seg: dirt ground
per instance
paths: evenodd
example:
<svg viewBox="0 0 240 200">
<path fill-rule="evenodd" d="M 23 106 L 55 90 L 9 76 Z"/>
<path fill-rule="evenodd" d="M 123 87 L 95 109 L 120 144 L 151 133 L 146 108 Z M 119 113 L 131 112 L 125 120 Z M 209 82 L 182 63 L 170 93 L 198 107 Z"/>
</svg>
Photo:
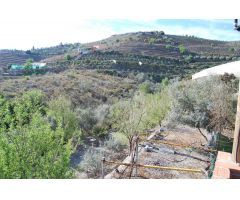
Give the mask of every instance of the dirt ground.
<svg viewBox="0 0 240 200">
<path fill-rule="evenodd" d="M 198 169 L 202 172 L 187 172 L 172 170 L 153 169 L 140 167 L 138 168 L 138 172 L 135 178 L 135 169 L 133 170 L 131 179 L 132 178 L 163 179 L 204 179 L 208 177 L 207 174 L 210 162 L 210 153 L 198 148 L 206 148 L 202 145 L 206 144 L 204 137 L 200 134 L 198 130 L 187 126 L 178 126 L 175 128 L 162 131 L 159 131 L 159 127 L 153 130 L 152 137 L 148 140 L 144 140 L 140 143 L 139 152 L 138 163 L 144 165 L 165 166 L 172 167 L 194 169 Z M 106 178 L 129 178 L 130 171 L 130 167 L 120 166 L 116 170 L 104 177 Z M 160 143 L 163 142 L 178 144 L 196 147 L 194 148 L 188 148 L 180 146 L 174 146 Z M 128 163 L 129 158 L 126 158 L 124 162 Z"/>
</svg>

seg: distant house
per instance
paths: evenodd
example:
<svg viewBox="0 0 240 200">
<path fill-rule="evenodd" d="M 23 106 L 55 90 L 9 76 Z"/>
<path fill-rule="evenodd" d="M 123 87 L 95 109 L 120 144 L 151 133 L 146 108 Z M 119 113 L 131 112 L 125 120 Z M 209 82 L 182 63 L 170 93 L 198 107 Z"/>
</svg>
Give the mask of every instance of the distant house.
<svg viewBox="0 0 240 200">
<path fill-rule="evenodd" d="M 30 68 L 35 69 L 41 69 L 47 67 L 46 64 L 47 63 L 40 63 L 34 62 L 36 63 L 32 63 L 32 67 Z M 14 71 L 19 70 L 24 70 L 25 68 L 25 66 L 23 65 L 18 65 L 14 64 L 13 66 L 12 64 L 10 70 L 16 70 Z"/>
<path fill-rule="evenodd" d="M 220 75 L 224 75 L 225 73 L 229 74 L 233 74 L 237 77 L 240 77 L 240 61 L 234 61 L 236 62 L 231 62 L 224 64 L 213 67 L 206 69 L 203 70 L 193 75 L 192 74 L 192 79 L 195 79 L 209 76 Z"/>
<path fill-rule="evenodd" d="M 24 68 L 24 66 L 22 65 L 17 65 L 13 64 L 15 65 L 11 65 L 10 70 L 23 70 Z"/>
<path fill-rule="evenodd" d="M 32 67 L 33 69 L 40 68 L 40 69 L 45 67 L 48 65 L 45 63 L 40 63 L 34 62 L 33 64 L 32 62 Z"/>
<path fill-rule="evenodd" d="M 18 75 L 23 75 L 24 73 L 24 66 L 22 65 L 11 65 L 9 73 L 9 75 L 17 76 Z"/>
<path fill-rule="evenodd" d="M 98 45 L 94 45 L 92 48 L 95 50 L 100 49 L 100 46 Z"/>
<path fill-rule="evenodd" d="M 26 66 L 22 65 L 13 64 L 9 69 L 9 75 L 18 76 L 18 75 L 22 75 L 26 73 L 25 68 L 25 67 Z M 42 72 L 45 71 L 47 71 L 45 70 L 49 68 L 47 67 L 46 63 L 32 63 L 31 69 L 34 70 L 32 71 L 33 73 L 35 69 L 36 70 L 41 70 Z"/>
<path fill-rule="evenodd" d="M 100 50 L 100 46 L 99 45 L 95 45 L 93 46 L 92 47 L 92 51 L 94 52 Z"/>
</svg>

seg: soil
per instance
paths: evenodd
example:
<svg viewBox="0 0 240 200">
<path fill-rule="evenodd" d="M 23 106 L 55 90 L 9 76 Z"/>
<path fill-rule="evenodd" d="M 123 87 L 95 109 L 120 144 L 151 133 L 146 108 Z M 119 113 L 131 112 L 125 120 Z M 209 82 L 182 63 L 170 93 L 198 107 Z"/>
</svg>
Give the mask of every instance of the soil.
<svg viewBox="0 0 240 200">
<path fill-rule="evenodd" d="M 135 176 L 135 168 L 133 171 L 131 178 L 139 178 L 158 179 L 204 179 L 208 177 L 208 170 L 210 163 L 210 153 L 196 148 L 206 148 L 202 145 L 206 144 L 204 137 L 200 134 L 198 130 L 187 126 L 178 126 L 173 129 L 167 129 L 163 131 L 159 132 L 159 127 L 155 129 L 152 137 L 147 141 L 145 140 L 141 142 L 139 150 L 139 154 L 138 163 L 144 165 L 164 166 L 173 167 L 193 169 L 198 169 L 202 172 L 187 172 L 172 170 L 165 170 L 146 168 L 142 167 L 138 168 L 138 173 L 136 177 Z M 104 178 L 129 178 L 130 171 L 130 167 L 120 166 L 118 168 L 118 174 L 115 170 Z M 166 145 L 167 144 L 161 144 L 158 142 L 165 142 L 178 144 L 196 147 L 194 148 L 190 148 Z M 154 149 L 152 151 L 146 151 L 144 147 L 147 145 Z M 128 159 L 125 159 L 126 164 Z"/>
</svg>

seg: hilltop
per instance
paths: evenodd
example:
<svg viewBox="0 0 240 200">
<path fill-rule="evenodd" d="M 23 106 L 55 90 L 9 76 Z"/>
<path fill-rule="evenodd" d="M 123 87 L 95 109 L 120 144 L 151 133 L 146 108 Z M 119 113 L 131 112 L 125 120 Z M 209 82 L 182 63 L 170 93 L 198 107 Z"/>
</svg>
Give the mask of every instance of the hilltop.
<svg viewBox="0 0 240 200">
<path fill-rule="evenodd" d="M 151 80 L 159 82 L 165 77 L 172 78 L 178 77 L 182 78 L 191 77 L 191 75 L 203 69 L 225 63 L 233 60 L 237 60 L 240 55 L 240 42 L 228 42 L 204 39 L 191 36 L 187 36 L 167 35 L 163 32 L 152 31 L 154 32 L 141 32 L 121 34 L 112 36 L 103 40 L 97 41 L 92 43 L 82 44 L 78 47 L 78 51 L 76 48 L 61 55 L 50 57 L 43 61 L 46 62 L 53 66 L 57 66 L 59 67 L 69 65 L 73 66 L 78 69 L 96 69 L 100 72 L 119 76 L 129 76 L 129 72 L 135 74 L 144 73 Z M 66 55 L 70 56 L 71 60 L 66 60 Z"/>
<path fill-rule="evenodd" d="M 2 67 L 11 64 L 21 63 L 31 57 L 34 61 L 37 61 L 57 56 L 60 56 L 56 61 L 66 54 L 72 54 L 76 55 L 79 51 L 92 48 L 97 46 L 97 50 L 103 52 L 118 52 L 122 54 L 132 54 L 142 56 L 148 56 L 160 58 L 179 59 L 183 59 L 187 55 L 191 55 L 197 58 L 203 59 L 214 60 L 230 60 L 240 56 L 240 41 L 225 42 L 227 41 L 210 40 L 191 36 L 166 35 L 163 31 L 153 31 L 151 32 L 138 32 L 113 35 L 108 38 L 95 42 L 83 44 L 78 43 L 70 44 L 60 44 L 56 46 L 45 48 L 26 50 L 28 51 L 12 50 L 0 50 L 0 66 Z"/>
<path fill-rule="evenodd" d="M 188 53 L 189 54 L 195 54 L 203 56 L 229 56 L 231 57 L 240 55 L 240 42 L 236 41 L 232 42 L 227 42 L 215 40 L 211 40 L 200 38 L 193 36 L 188 36 L 168 35 L 161 31 L 153 31 L 151 32 L 143 32 L 129 33 L 117 35 L 114 35 L 106 39 L 92 43 L 89 43 L 88 46 L 95 45 L 99 45 L 101 49 L 107 51 L 116 50 L 122 53 L 129 53 L 145 55 L 152 56 L 158 56 L 172 58 L 181 58 L 182 55 L 179 50 L 179 45 L 183 45 Z"/>
</svg>

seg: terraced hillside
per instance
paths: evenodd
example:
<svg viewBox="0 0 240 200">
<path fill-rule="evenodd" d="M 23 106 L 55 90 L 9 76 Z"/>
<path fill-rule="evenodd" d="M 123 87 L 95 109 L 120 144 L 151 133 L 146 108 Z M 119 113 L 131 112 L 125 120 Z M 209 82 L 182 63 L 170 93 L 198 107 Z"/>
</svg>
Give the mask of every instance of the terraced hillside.
<svg viewBox="0 0 240 200">
<path fill-rule="evenodd" d="M 14 64 L 22 64 L 26 62 L 26 60 L 30 58 L 36 61 L 37 61 L 41 60 L 41 56 L 36 54 L 30 54 L 23 51 L 13 50 L 0 50 L 0 68 L 8 67 L 9 65 Z"/>
<path fill-rule="evenodd" d="M 142 72 L 150 79 L 158 82 L 165 77 L 172 78 L 178 77 L 182 78 L 189 77 L 193 74 L 203 69 L 239 59 L 240 55 L 240 42 L 229 42 L 210 40 L 188 36 L 167 35 L 161 31 L 154 31 L 150 32 L 140 32 L 115 35 L 100 41 L 84 44 L 77 43 L 73 44 L 63 44 L 53 47 L 32 50 L 27 54 L 20 51 L 10 51 L 6 54 L 0 52 L 0 66 L 6 67 L 14 62 L 23 63 L 28 58 L 32 58 L 35 60 L 42 60 L 52 67 L 57 67 L 81 69 L 92 69 L 97 70 L 97 72 L 124 77 L 131 75 L 135 76 Z M 85 51 L 87 48 L 87 53 L 82 53 Z"/>
<path fill-rule="evenodd" d="M 81 67 L 96 69 L 100 72 L 121 76 L 127 76 L 131 73 L 136 74 L 143 73 L 150 78 L 155 81 L 160 82 L 164 77 L 173 78 L 178 77 L 182 78 L 190 76 L 196 71 L 212 66 L 217 65 L 225 61 L 217 60 L 205 60 L 196 59 L 192 58 L 191 60 L 186 59 L 178 60 L 170 58 L 162 58 L 138 55 L 124 54 L 113 52 L 97 52 L 99 53 L 90 54 L 83 56 L 79 59 L 73 62 L 76 68 L 83 68 Z"/>
<path fill-rule="evenodd" d="M 192 36 L 167 35 L 160 31 L 161 32 L 155 31 L 151 32 L 144 32 L 130 33 L 119 35 L 114 35 L 106 39 L 96 42 L 87 44 L 88 46 L 95 45 L 99 45 L 100 49 L 107 51 L 116 50 L 122 53 L 130 53 L 147 55 L 152 56 L 157 56 L 174 58 L 178 58 L 182 55 L 179 49 L 179 45 L 183 45 L 186 49 L 186 53 L 196 54 L 204 56 L 229 56 L 231 57 L 240 56 L 240 42 L 228 42 L 199 38 Z"/>
<path fill-rule="evenodd" d="M 4 68 L 6 69 L 9 65 L 14 64 L 21 64 L 25 63 L 27 59 L 33 59 L 34 61 L 38 61 L 51 57 L 60 55 L 64 55 L 65 53 L 72 52 L 76 52 L 80 44 L 78 43 L 74 44 L 61 44 L 53 47 L 36 49 L 32 49 L 27 51 L 15 50 L 0 50 L 0 70 Z"/>
<path fill-rule="evenodd" d="M 71 60 L 67 60 L 62 56 L 54 57 L 54 59 L 48 60 L 50 65 L 54 65 L 59 68 L 61 67 L 68 66 L 71 68 L 80 69 L 96 69 L 100 73 L 124 77 L 131 76 L 133 75 L 135 77 L 142 73 L 146 78 L 154 81 L 159 82 L 164 78 L 167 77 L 170 79 L 178 77 L 183 78 L 189 77 L 196 72 L 209 67 L 218 65 L 223 63 L 228 62 L 225 58 L 209 58 L 198 56 L 185 55 L 178 59 L 162 57 L 158 57 L 148 56 L 133 54 L 124 54 L 117 51 L 98 51 L 83 55 L 77 55 L 72 54 Z"/>
</svg>

